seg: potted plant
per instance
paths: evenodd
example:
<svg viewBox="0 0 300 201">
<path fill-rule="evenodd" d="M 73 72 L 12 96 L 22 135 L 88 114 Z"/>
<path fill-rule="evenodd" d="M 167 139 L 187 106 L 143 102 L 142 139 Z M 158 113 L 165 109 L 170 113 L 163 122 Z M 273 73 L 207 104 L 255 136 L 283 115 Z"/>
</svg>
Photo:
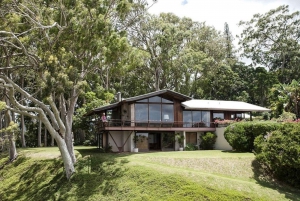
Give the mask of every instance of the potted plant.
<svg viewBox="0 0 300 201">
<path fill-rule="evenodd" d="M 139 136 L 138 135 L 134 135 L 133 139 L 134 145 L 134 150 L 132 151 L 137 152 L 138 152 L 137 143 L 139 140 Z"/>
<path fill-rule="evenodd" d="M 179 151 L 183 151 L 183 146 L 185 137 L 184 136 L 184 135 L 177 133 L 176 136 L 177 141 L 179 145 Z"/>
</svg>

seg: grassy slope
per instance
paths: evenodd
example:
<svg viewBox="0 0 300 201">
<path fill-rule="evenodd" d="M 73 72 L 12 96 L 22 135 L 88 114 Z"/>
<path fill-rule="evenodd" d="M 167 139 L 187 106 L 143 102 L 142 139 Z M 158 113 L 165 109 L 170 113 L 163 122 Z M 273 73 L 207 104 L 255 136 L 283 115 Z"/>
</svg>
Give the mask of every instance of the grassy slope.
<svg viewBox="0 0 300 201">
<path fill-rule="evenodd" d="M 78 159 L 77 172 L 72 178 L 70 182 L 66 181 L 60 159 L 54 159 L 59 156 L 57 148 L 45 148 L 20 150 L 21 155 L 18 160 L 0 170 L 0 201 L 9 200 L 130 200 L 300 200 L 300 192 L 296 190 L 270 182 L 263 182 L 258 179 L 258 169 L 253 161 L 254 157 L 252 153 L 229 153 L 218 151 L 171 152 L 142 153 L 134 154 L 123 153 L 119 154 L 99 154 L 97 150 L 78 147 L 77 152 Z M 0 155 L 0 167 L 5 161 Z"/>
</svg>

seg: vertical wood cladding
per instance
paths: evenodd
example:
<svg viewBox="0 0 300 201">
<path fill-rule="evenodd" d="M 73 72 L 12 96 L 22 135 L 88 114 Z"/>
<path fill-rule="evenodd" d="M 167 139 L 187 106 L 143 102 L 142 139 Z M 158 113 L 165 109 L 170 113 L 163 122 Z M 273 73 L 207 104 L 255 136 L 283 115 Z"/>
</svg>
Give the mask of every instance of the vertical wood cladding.
<svg viewBox="0 0 300 201">
<path fill-rule="evenodd" d="M 183 120 L 183 110 L 181 104 L 181 102 L 177 100 L 174 100 L 174 121 L 177 122 L 182 122 Z"/>
</svg>

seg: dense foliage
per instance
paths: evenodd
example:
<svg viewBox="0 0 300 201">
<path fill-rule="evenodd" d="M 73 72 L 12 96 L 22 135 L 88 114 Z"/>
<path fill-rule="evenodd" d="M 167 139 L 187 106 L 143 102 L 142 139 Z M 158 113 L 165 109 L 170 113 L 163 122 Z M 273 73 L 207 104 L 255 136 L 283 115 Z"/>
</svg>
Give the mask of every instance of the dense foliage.
<svg viewBox="0 0 300 201">
<path fill-rule="evenodd" d="M 275 176 L 276 178 L 296 187 L 300 187 L 300 133 L 300 123 L 285 123 L 275 131 L 271 131 L 267 132 L 267 135 L 262 135 L 258 136 L 255 140 L 255 151 L 256 159 L 261 163 L 265 170 Z"/>
<path fill-rule="evenodd" d="M 201 141 L 200 145 L 200 149 L 205 150 L 212 150 L 214 147 L 214 145 L 216 141 L 217 135 L 211 132 L 207 132 L 203 134 L 202 133 L 200 137 Z"/>
<path fill-rule="evenodd" d="M 225 130 L 224 136 L 225 138 L 235 151 L 244 151 L 251 152 L 254 148 L 254 141 L 257 136 L 264 136 L 268 134 L 268 132 L 270 132 L 276 130 L 282 126 L 280 124 L 276 122 L 266 121 L 260 122 L 262 121 L 256 121 L 252 122 L 239 122 L 229 125 Z"/>
</svg>

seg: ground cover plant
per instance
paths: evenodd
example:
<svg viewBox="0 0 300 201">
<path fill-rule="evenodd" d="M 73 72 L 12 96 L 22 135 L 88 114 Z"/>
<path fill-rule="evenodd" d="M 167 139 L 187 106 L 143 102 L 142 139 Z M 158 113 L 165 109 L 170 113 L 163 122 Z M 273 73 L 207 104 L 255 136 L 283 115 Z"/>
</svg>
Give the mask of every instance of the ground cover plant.
<svg viewBox="0 0 300 201">
<path fill-rule="evenodd" d="M 225 152 L 214 150 L 209 151 L 169 152 L 129 153 L 100 153 L 96 148 L 82 147 L 75 147 L 78 160 L 76 168 L 77 172 L 72 176 L 70 182 L 65 178 L 59 157 L 58 148 L 31 148 L 19 150 L 20 156 L 16 161 L 3 167 L 0 171 L 0 200 L 85 200 L 300 200 L 300 192 L 293 188 L 269 181 L 263 181 L 260 177 L 258 166 L 252 153 L 243 153 Z M 1 155 L 0 163 L 4 163 L 4 155 Z"/>
</svg>

